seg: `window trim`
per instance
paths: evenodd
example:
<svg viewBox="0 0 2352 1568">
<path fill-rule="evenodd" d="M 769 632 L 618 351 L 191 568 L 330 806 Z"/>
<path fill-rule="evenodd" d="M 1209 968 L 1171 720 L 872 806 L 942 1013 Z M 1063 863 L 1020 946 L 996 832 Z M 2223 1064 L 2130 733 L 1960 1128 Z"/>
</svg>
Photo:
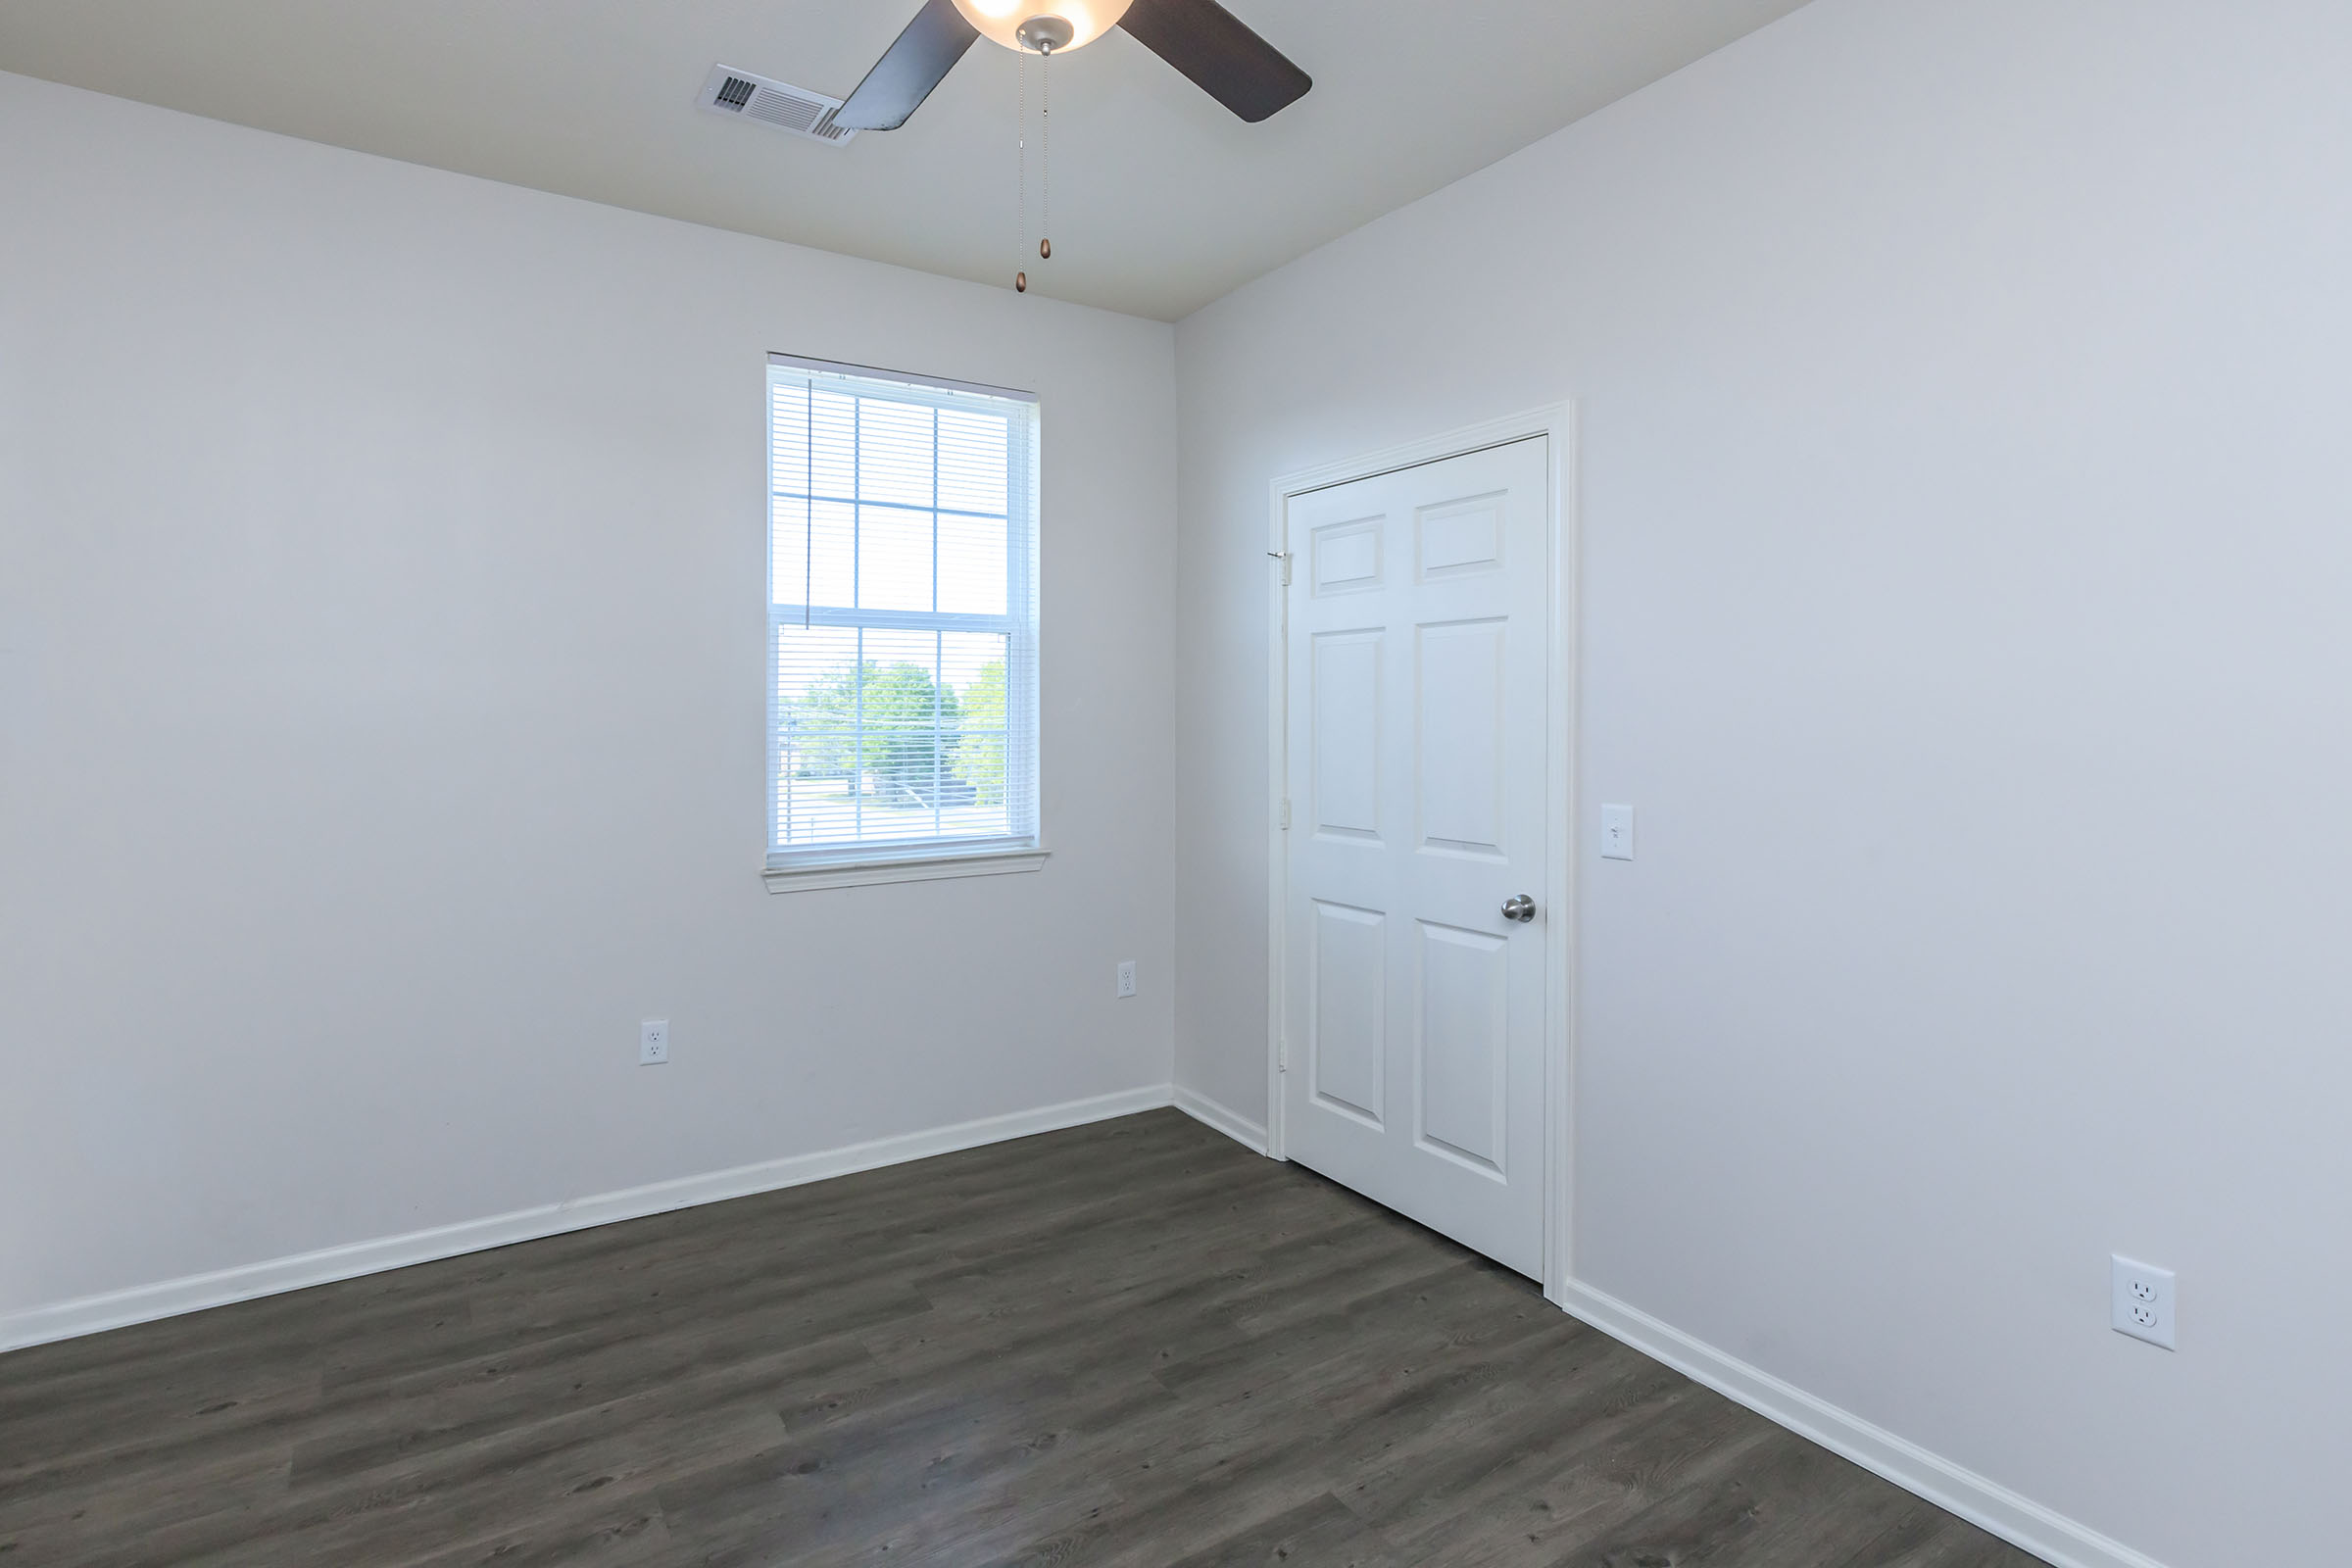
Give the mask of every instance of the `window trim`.
<svg viewBox="0 0 2352 1568">
<path fill-rule="evenodd" d="M 1031 700 L 1007 714 L 1007 763 L 1026 767 L 1031 831 L 963 841 L 935 838 L 896 844 L 847 844 L 779 851 L 773 843 L 777 783 L 775 672 L 767 672 L 765 773 L 762 789 L 768 821 L 762 878 L 770 893 L 1028 872 L 1042 869 L 1046 858 L 1042 787 L 1042 633 L 1043 433 L 1036 392 L 771 352 L 765 369 L 785 368 L 903 387 L 915 392 L 976 395 L 1030 405 L 1025 453 L 1012 456 L 1028 469 L 1021 487 L 1027 517 L 1007 517 L 1008 574 L 1025 584 L 1026 617 L 777 606 L 774 600 L 774 475 L 763 457 L 761 488 L 768 660 L 772 665 L 778 612 L 786 609 L 804 612 L 811 624 L 885 628 L 903 616 L 924 629 L 956 629 L 953 621 L 988 622 L 968 629 L 996 631 L 1010 619 L 1014 639 L 1026 641 Z M 763 414 L 763 454 L 773 449 L 772 414 Z"/>
<path fill-rule="evenodd" d="M 990 848 L 915 858 L 894 855 L 861 859 L 845 858 L 789 866 L 769 866 L 761 872 L 770 894 L 904 882 L 990 876 L 1041 870 L 1051 852 L 1041 848 L 1000 848 L 992 839 Z"/>
</svg>

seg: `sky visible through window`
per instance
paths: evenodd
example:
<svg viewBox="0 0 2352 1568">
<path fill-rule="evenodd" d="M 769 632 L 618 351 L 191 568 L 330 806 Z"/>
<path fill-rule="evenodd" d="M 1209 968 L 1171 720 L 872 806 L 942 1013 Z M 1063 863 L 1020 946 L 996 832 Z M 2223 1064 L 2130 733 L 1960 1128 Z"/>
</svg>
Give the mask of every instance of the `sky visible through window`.
<svg viewBox="0 0 2352 1568">
<path fill-rule="evenodd" d="M 780 373 L 771 380 L 771 618 L 774 624 L 775 812 L 771 841 L 775 850 L 913 840 L 1004 837 L 1027 831 L 1026 770 L 1012 754 L 1027 672 L 1019 560 L 1015 548 L 1015 415 L 918 395 L 904 400 Z"/>
</svg>

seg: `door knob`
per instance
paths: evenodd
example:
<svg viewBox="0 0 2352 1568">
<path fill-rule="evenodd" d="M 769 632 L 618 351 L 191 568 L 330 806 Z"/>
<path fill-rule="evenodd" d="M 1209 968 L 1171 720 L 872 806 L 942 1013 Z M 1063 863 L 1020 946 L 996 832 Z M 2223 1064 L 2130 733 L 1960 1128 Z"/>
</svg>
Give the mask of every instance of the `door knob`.
<svg viewBox="0 0 2352 1568">
<path fill-rule="evenodd" d="M 1507 899 L 1501 906 L 1501 913 L 1506 919 L 1523 923 L 1532 921 L 1536 912 L 1536 903 L 1531 895 L 1519 894 Z"/>
</svg>

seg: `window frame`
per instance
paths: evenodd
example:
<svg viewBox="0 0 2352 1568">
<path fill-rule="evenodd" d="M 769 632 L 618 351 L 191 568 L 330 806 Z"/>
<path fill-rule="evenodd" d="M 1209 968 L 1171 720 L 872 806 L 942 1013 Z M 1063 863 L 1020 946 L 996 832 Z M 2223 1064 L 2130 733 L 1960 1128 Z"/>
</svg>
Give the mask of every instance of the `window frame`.
<svg viewBox="0 0 2352 1568">
<path fill-rule="evenodd" d="M 1041 785 L 1040 539 L 1042 532 L 1042 420 L 1037 394 L 1014 389 L 770 352 L 762 378 L 762 525 L 765 556 L 766 760 L 764 879 L 770 892 L 1010 873 L 1040 869 L 1046 859 Z M 777 603 L 776 509 L 783 498 L 774 473 L 774 372 L 779 369 L 867 385 L 946 408 L 973 395 L 1028 407 L 1025 419 L 1015 421 L 1008 460 L 1006 612 L 1002 615 L 933 611 L 863 610 L 852 607 Z M 1009 833 L 971 837 L 941 836 L 862 843 L 843 842 L 793 849 L 775 843 L 783 792 L 779 634 L 803 626 L 971 633 L 1006 636 L 1005 766 L 1008 784 L 1016 779 L 1029 815 Z"/>
</svg>

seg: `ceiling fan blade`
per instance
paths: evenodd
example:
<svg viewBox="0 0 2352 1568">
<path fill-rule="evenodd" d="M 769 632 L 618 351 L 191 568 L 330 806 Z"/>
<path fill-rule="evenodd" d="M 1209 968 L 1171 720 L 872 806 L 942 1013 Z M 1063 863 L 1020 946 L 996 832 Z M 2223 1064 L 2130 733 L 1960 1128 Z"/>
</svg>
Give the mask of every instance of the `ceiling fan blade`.
<svg viewBox="0 0 2352 1568">
<path fill-rule="evenodd" d="M 1258 123 L 1301 97 L 1312 87 L 1312 78 L 1214 0 L 1135 0 L 1118 24 L 1246 122 Z"/>
<path fill-rule="evenodd" d="M 887 130 L 901 127 L 979 36 L 951 0 L 927 0 L 922 9 L 869 72 L 833 118 L 833 123 L 846 128 Z"/>
</svg>

